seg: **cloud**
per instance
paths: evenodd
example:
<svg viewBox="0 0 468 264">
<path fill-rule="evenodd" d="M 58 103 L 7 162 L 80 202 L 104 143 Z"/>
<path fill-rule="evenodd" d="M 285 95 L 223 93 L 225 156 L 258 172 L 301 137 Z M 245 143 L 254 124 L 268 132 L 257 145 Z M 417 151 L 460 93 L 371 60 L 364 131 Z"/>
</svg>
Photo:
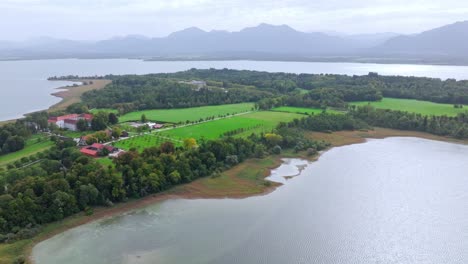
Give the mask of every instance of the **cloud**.
<svg viewBox="0 0 468 264">
<path fill-rule="evenodd" d="M 154 0 L 1 0 L 0 7 L 2 14 L 0 18 L 0 29 L 4 38 L 25 38 L 44 35 L 82 39 L 101 39 L 116 35 L 141 34 L 152 36 L 164 36 L 173 31 L 192 26 L 197 26 L 207 30 L 217 29 L 236 30 L 261 23 L 286 24 L 303 31 L 337 31 L 351 33 L 387 32 L 391 31 L 395 32 L 412 33 L 468 18 L 468 2 L 451 0 L 314 0 L 255 0 L 174 0 L 168 1 Z"/>
</svg>

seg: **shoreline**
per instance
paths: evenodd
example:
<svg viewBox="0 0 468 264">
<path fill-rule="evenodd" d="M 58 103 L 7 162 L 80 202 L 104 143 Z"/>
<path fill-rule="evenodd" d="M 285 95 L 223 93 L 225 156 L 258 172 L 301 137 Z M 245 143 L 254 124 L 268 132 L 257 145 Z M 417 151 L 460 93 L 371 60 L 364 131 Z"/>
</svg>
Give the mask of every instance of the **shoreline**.
<svg viewBox="0 0 468 264">
<path fill-rule="evenodd" d="M 31 58 L 27 57 L 7 58 L 0 58 L 0 62 L 21 61 L 33 61 L 56 60 L 133 60 L 139 60 L 145 62 L 172 62 L 211 61 L 215 62 L 222 61 L 236 61 L 281 62 L 317 63 L 344 63 L 367 64 L 397 65 L 395 64 L 408 65 L 443 66 L 459 66 L 461 67 L 468 66 L 468 59 L 456 60 L 452 60 L 449 58 L 442 58 L 438 60 L 421 58 L 407 59 L 399 57 L 380 57 L 351 55 L 347 56 L 342 56 L 304 57 L 298 57 L 284 58 L 272 56 L 263 58 L 259 57 L 212 57 L 208 56 L 202 57 L 169 57 L 147 56 L 127 57 L 129 56 L 103 57 L 98 56 L 94 57 L 57 57 Z"/>
<path fill-rule="evenodd" d="M 69 79 L 65 80 L 59 80 L 62 81 L 67 81 L 75 83 L 82 83 L 77 86 L 63 86 L 55 88 L 56 92 L 52 93 L 51 95 L 62 99 L 61 101 L 49 107 L 48 109 L 44 110 L 49 112 L 63 110 L 70 105 L 74 103 L 77 103 L 81 101 L 81 95 L 86 92 L 93 90 L 98 90 L 103 88 L 112 82 L 106 79 Z M 83 82 L 87 82 L 89 84 L 84 85 Z"/>
<path fill-rule="evenodd" d="M 60 101 L 50 106 L 46 109 L 39 110 L 26 113 L 21 117 L 16 118 L 7 120 L 0 121 L 0 126 L 6 124 L 13 123 L 32 114 L 45 111 L 49 112 L 58 111 L 64 110 L 68 106 L 74 103 L 80 102 L 82 94 L 88 91 L 101 89 L 111 83 L 111 81 L 106 79 L 69 79 L 65 80 L 58 80 L 61 81 L 65 81 L 75 83 L 82 83 L 77 86 L 73 86 L 73 84 L 69 86 L 62 86 L 52 89 L 57 90 L 49 95 L 62 99 Z M 83 86 L 83 82 L 93 82 L 92 84 L 84 85 Z M 49 80 L 53 82 L 55 80 Z"/>
<path fill-rule="evenodd" d="M 274 191 L 283 184 L 270 181 L 270 186 L 262 186 L 261 192 L 253 193 L 224 193 L 210 192 L 206 190 L 198 188 L 201 182 L 208 179 L 205 177 L 183 185 L 177 186 L 169 190 L 162 193 L 153 194 L 143 198 L 121 203 L 109 208 L 105 207 L 95 208 L 94 214 L 90 216 L 85 216 L 83 212 L 51 225 L 59 225 L 47 232 L 47 226 L 43 234 L 31 239 L 30 244 L 26 246 L 24 252 L 27 259 L 28 263 L 34 264 L 32 257 L 32 251 L 35 245 L 54 236 L 79 226 L 130 212 L 152 204 L 162 202 L 173 199 L 243 199 L 251 197 L 267 195 Z M 317 140 L 326 140 L 332 144 L 329 148 L 311 157 L 307 157 L 304 152 L 298 153 L 286 152 L 280 155 L 270 156 L 264 159 L 250 159 L 226 171 L 227 174 L 231 173 L 238 174 L 238 168 L 248 168 L 260 160 L 270 159 L 274 162 L 271 165 L 263 166 L 263 172 L 261 176 L 263 180 L 272 173 L 270 172 L 283 164 L 282 158 L 292 158 L 303 159 L 313 162 L 318 160 L 325 153 L 333 148 L 356 144 L 361 144 L 367 142 L 367 139 L 383 139 L 391 137 L 411 137 L 467 145 L 468 141 L 439 136 L 421 132 L 397 130 L 381 128 L 375 128 L 374 130 L 364 131 L 340 131 L 332 133 L 314 132 L 308 132 L 306 137 L 311 137 Z"/>
</svg>

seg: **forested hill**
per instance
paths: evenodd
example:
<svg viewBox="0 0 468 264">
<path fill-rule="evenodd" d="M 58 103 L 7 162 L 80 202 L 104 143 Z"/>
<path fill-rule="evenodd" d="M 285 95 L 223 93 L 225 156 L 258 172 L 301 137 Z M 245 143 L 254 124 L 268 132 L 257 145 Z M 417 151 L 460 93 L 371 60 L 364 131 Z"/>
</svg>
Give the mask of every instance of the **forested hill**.
<svg viewBox="0 0 468 264">
<path fill-rule="evenodd" d="M 154 74 L 139 76 L 134 75 L 105 77 L 113 80 L 112 84 L 101 90 L 91 91 L 83 95 L 83 101 L 93 108 L 101 108 L 112 107 L 124 112 L 135 110 L 159 108 L 181 108 L 198 106 L 245 102 L 256 102 L 269 107 L 284 105 L 312 107 L 346 107 L 346 102 L 359 101 L 376 101 L 385 97 L 404 98 L 430 101 L 439 103 L 468 104 L 468 81 L 444 80 L 430 78 L 391 76 L 381 76 L 374 72 L 363 76 L 353 76 L 325 74 L 307 74 L 273 73 L 253 71 L 224 69 L 220 70 L 213 69 L 203 70 L 192 69 L 187 71 L 167 74 Z M 204 85 L 199 86 L 187 83 L 193 80 L 201 80 Z"/>
</svg>

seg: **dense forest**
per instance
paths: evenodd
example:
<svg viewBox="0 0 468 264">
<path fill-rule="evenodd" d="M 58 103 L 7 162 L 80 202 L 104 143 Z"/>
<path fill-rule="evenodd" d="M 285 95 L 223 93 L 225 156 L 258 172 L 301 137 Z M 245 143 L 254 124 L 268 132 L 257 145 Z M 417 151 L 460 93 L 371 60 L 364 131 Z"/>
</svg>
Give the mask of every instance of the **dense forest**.
<svg viewBox="0 0 468 264">
<path fill-rule="evenodd" d="M 468 80 L 458 81 L 450 79 L 444 81 L 436 78 L 391 76 L 381 76 L 376 73 L 372 73 L 362 76 L 353 76 L 329 74 L 303 74 L 281 73 L 270 73 L 266 72 L 229 70 L 228 69 L 218 70 L 213 69 L 203 70 L 192 69 L 188 71 L 170 74 L 157 74 L 152 76 L 159 77 L 193 79 L 207 79 L 219 81 L 227 83 L 237 83 L 245 85 L 251 85 L 265 89 L 273 89 L 285 94 L 297 88 L 308 90 L 327 88 L 332 88 L 344 93 L 343 97 L 344 101 L 354 101 L 367 100 L 357 95 L 362 92 L 368 96 L 373 93 L 369 91 L 376 91 L 376 100 L 378 97 L 378 92 L 385 97 L 403 98 L 423 100 L 441 103 L 468 104 Z"/>
<path fill-rule="evenodd" d="M 167 74 L 160 74 L 116 76 L 111 75 L 105 77 L 113 80 L 112 84 L 101 90 L 88 92 L 83 95 L 83 100 L 92 108 L 114 107 L 122 112 L 155 108 L 180 108 L 197 106 L 244 102 L 260 102 L 261 110 L 266 107 L 282 105 L 306 107 L 320 107 L 324 108 L 328 106 L 343 108 L 347 106 L 346 102 L 359 101 L 377 101 L 385 97 L 404 98 L 431 101 L 439 103 L 468 104 L 468 81 L 443 80 L 430 78 L 391 76 L 381 76 L 375 73 L 370 73 L 364 76 L 354 76 L 323 74 L 308 74 L 274 73 L 251 71 L 230 70 L 226 69 L 218 70 L 213 69 L 203 70 L 192 69 L 187 71 Z M 202 80 L 207 82 L 207 87 L 200 88 L 181 82 L 188 80 Z"/>
<path fill-rule="evenodd" d="M 83 95 L 83 100 L 91 108 L 107 108 L 112 107 L 119 110 L 120 114 L 134 110 L 170 108 L 184 108 L 208 105 L 216 105 L 246 102 L 254 102 L 266 97 L 270 97 L 273 95 L 266 91 L 258 90 L 253 87 L 237 86 L 226 89 L 222 87 L 217 87 L 209 86 L 201 88 L 188 84 L 178 82 L 174 80 L 158 78 L 147 76 L 122 76 L 114 79 L 112 84 L 101 90 L 91 91 Z"/>
</svg>

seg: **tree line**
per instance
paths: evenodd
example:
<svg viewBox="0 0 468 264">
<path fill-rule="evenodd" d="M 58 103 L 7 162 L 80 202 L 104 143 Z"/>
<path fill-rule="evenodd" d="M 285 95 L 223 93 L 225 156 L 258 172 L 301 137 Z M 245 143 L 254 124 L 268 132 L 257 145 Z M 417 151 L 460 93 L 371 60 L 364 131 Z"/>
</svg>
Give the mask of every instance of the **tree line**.
<svg viewBox="0 0 468 264">
<path fill-rule="evenodd" d="M 156 74 L 151 76 L 170 78 L 197 79 L 206 79 L 221 82 L 227 87 L 233 84 L 251 85 L 263 90 L 285 94 L 296 91 L 298 89 L 304 89 L 310 91 L 317 89 L 330 88 L 344 92 L 344 101 L 366 101 L 374 99 L 379 100 L 379 95 L 387 97 L 414 99 L 430 101 L 439 103 L 468 104 L 468 81 L 464 80 L 459 81 L 452 79 L 443 80 L 435 78 L 417 77 L 389 76 L 382 76 L 376 73 L 371 73 L 361 76 L 354 76 L 331 74 L 308 74 L 274 73 L 254 71 L 221 69 L 222 70 L 210 69 L 203 70 L 193 69 L 187 71 L 168 74 Z"/>
</svg>

